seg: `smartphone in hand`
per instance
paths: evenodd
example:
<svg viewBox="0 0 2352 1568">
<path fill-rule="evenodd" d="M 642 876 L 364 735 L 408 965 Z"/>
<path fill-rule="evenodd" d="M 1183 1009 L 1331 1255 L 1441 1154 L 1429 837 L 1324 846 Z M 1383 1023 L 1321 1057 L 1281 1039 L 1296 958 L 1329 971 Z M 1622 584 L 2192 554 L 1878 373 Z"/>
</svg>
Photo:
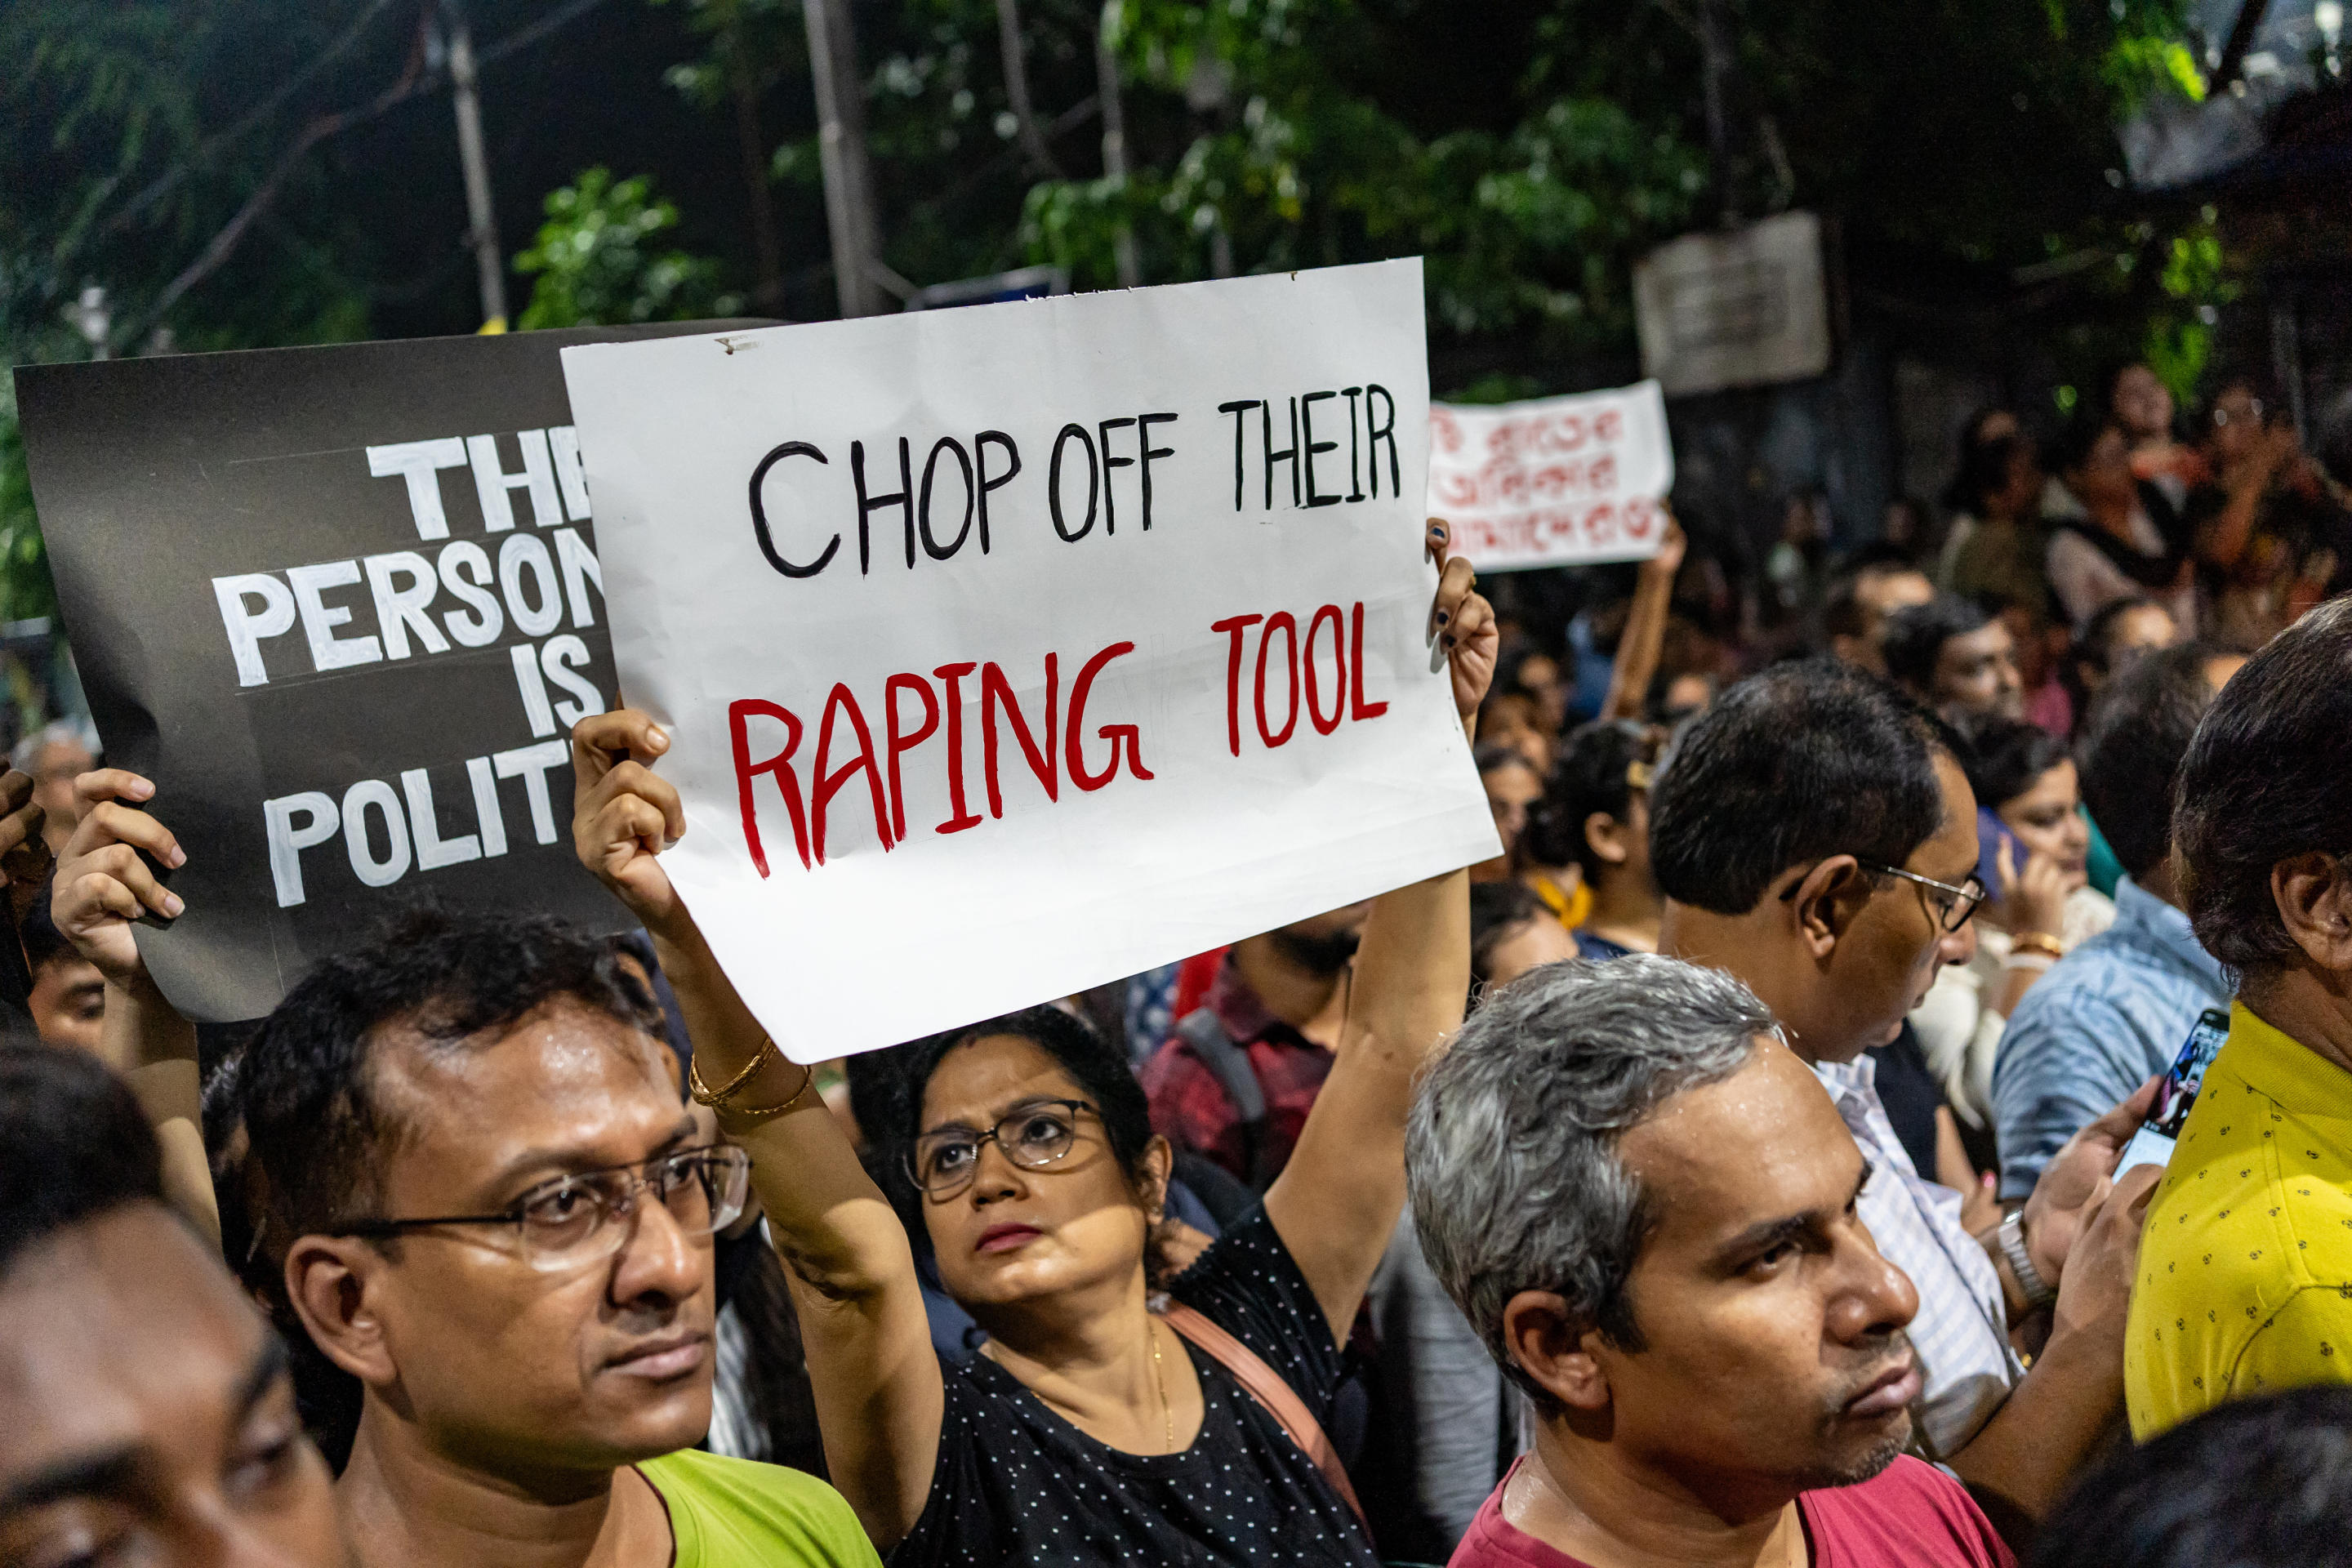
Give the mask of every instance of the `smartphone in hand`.
<svg viewBox="0 0 2352 1568">
<path fill-rule="evenodd" d="M 2030 852 L 1991 808 L 1979 806 L 1979 860 L 1977 868 L 1978 879 L 1991 900 L 1998 900 L 2007 896 L 2008 889 L 2000 871 L 2000 853 L 2004 843 L 2009 847 L 2011 876 L 2021 873 Z"/>
<path fill-rule="evenodd" d="M 2141 1164 L 2167 1165 L 2187 1119 L 2200 1090 L 2205 1073 L 2229 1035 L 2230 1016 L 2226 1011 L 2210 1008 L 2201 1014 L 2183 1047 L 2160 1083 L 2151 1110 L 2121 1155 L 2114 1175 L 2118 1180 L 2128 1171 Z"/>
</svg>

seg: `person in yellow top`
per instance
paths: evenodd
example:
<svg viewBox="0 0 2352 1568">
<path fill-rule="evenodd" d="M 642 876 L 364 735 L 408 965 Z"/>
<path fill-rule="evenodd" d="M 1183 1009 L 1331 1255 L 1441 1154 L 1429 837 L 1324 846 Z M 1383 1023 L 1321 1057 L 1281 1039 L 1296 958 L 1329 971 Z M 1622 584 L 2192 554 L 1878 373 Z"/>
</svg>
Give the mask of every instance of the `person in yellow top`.
<svg viewBox="0 0 2352 1568">
<path fill-rule="evenodd" d="M 877 1552 L 841 1493 L 804 1472 L 693 1451 L 710 1425 L 717 1354 L 714 1237 L 745 1212 L 751 1161 L 690 1111 L 646 979 L 606 942 L 548 920 L 420 913 L 386 938 L 314 965 L 243 1049 L 234 1095 L 248 1143 L 243 1194 L 254 1239 L 245 1278 L 264 1289 L 295 1355 L 307 1420 L 341 1467 L 334 1490 L 348 1568 L 876 1568 Z M 183 863 L 174 836 L 135 805 L 153 796 L 142 779 L 108 769 L 78 782 L 88 810 L 61 861 L 52 907 L 58 928 L 108 976 L 108 1019 L 127 1060 L 164 1061 L 194 1050 L 194 1032 L 146 975 L 125 918 L 165 897 L 134 846 L 165 866 Z"/>
<path fill-rule="evenodd" d="M 2222 1401 L 2294 1385 L 2352 1382 L 2352 599 L 2337 599 L 2282 635 L 2230 680 L 2201 724 L 2181 769 L 2174 827 L 2188 908 L 2201 944 L 2242 978 L 2230 1036 L 2211 1064 L 2148 1214 L 2126 1333 L 2126 1393 L 2133 1436 L 2143 1441 Z"/>
<path fill-rule="evenodd" d="M 2352 1073 L 2298 1044 L 2240 1004 L 2233 1008 L 2231 1037 L 2210 1068 L 2149 1215 L 2126 1348 L 2126 1398 L 2135 1436 L 2141 1441 L 2227 1398 L 2321 1382 L 2352 1382 Z"/>
</svg>

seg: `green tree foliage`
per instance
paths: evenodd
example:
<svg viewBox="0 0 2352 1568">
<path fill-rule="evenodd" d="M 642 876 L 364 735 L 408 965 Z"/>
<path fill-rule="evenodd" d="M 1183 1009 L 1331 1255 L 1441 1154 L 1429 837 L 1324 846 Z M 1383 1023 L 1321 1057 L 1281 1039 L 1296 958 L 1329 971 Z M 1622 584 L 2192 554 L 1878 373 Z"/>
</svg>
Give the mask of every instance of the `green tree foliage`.
<svg viewBox="0 0 2352 1568">
<path fill-rule="evenodd" d="M 680 221 L 675 205 L 653 197 L 651 178 L 643 175 L 614 182 L 606 168 L 584 170 L 573 182 L 544 198 L 545 219 L 533 247 L 514 258 L 515 270 L 535 279 L 529 305 L 519 320 L 520 329 L 694 320 L 740 313 L 742 300 L 719 289 L 719 263 L 656 243 Z"/>
<path fill-rule="evenodd" d="M 1490 343 L 1531 384 L 1554 384 L 1588 355 L 1622 365 L 1632 345 L 1631 266 L 1646 248 L 1734 209 L 1747 217 L 1807 205 L 1836 219 L 1855 277 L 1900 288 L 1922 275 L 1991 296 L 2063 259 L 2042 317 L 2064 325 L 2061 353 L 2084 361 L 2136 349 L 2158 356 L 2168 374 L 2191 371 L 2200 312 L 2227 297 L 2229 267 L 2194 216 L 2150 219 L 2122 195 L 2117 124 L 2152 95 L 2203 92 L 2180 0 L 1720 0 L 1732 54 L 1724 157 L 1709 154 L 1696 0 L 1021 0 L 1028 73 L 1054 167 L 1024 155 L 1005 90 L 995 0 L 897 0 L 856 7 L 889 264 L 921 283 L 1032 261 L 1059 262 L 1086 288 L 1115 283 L 1118 236 L 1131 234 L 1150 283 L 1418 253 L 1427 258 L 1433 331 L 1443 340 Z M 1098 36 L 1116 58 L 1131 173 L 1121 181 L 1102 173 L 1094 58 Z M 778 149 L 778 174 L 814 187 L 819 164 L 812 137 Z M 802 39 L 770 28 L 775 79 L 806 70 Z"/>
<path fill-rule="evenodd" d="M 160 0 L 6 0 L 0 12 L 0 364 L 52 362 L 162 347 L 205 348 L 325 341 L 365 334 L 366 300 L 337 253 L 349 226 L 334 214 L 333 166 L 324 159 L 280 163 L 310 91 L 355 94 L 356 22 L 380 23 L 386 7 L 373 0 L 298 7 L 210 0 L 181 5 Z M 55 602 L 17 433 L 13 388 L 0 384 L 0 619 L 49 614 Z M 225 251 L 218 264 L 175 296 L 169 292 L 210 242 L 266 185 L 268 219 L 241 230 L 260 239 Z M 105 289 L 109 339 L 93 346 L 66 317 L 89 285 Z"/>
</svg>

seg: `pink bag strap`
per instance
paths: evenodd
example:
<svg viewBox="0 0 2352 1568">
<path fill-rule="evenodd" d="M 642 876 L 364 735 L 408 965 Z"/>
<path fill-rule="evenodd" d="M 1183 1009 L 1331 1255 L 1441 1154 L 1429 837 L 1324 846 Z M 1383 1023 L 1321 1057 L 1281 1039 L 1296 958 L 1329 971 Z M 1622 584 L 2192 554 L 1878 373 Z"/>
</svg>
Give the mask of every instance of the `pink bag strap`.
<svg viewBox="0 0 2352 1568">
<path fill-rule="evenodd" d="M 1312 1462 L 1368 1531 L 1364 1512 L 1342 1463 L 1325 1433 L 1297 1392 L 1254 1351 L 1203 1314 L 1183 1303 L 1172 1302 L 1162 1314 L 1169 1326 L 1226 1370 L 1275 1419 Z"/>
</svg>

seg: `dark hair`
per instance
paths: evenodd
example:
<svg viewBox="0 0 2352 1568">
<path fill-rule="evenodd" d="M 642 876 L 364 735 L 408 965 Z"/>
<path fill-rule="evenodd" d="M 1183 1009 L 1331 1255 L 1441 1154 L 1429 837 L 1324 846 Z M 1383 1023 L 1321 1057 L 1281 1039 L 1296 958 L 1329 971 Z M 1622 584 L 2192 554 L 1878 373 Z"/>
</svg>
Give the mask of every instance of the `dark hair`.
<svg viewBox="0 0 2352 1568">
<path fill-rule="evenodd" d="M 1862 637 L 1871 633 L 1870 614 L 1860 599 L 1863 584 L 1906 574 L 1925 575 L 1920 567 L 1910 562 L 1876 561 L 1861 563 L 1835 577 L 1829 585 L 1824 602 L 1823 626 L 1826 636 Z"/>
<path fill-rule="evenodd" d="M 1587 817 L 1597 811 L 1623 822 L 1627 816 L 1633 791 L 1627 776 L 1633 763 L 1655 763 L 1664 739 L 1654 727 L 1631 721 L 1594 721 L 1570 732 L 1540 800 L 1530 810 L 1526 840 L 1534 863 L 1551 867 L 1578 863 L 1590 879 L 1608 868 L 1589 842 L 1584 829 Z"/>
<path fill-rule="evenodd" d="M 2121 423 L 2110 408 L 2102 404 L 2084 407 L 2067 423 L 2053 447 L 2051 460 L 2053 470 L 2062 475 L 2084 469 L 2100 439 L 2111 429 L 2121 430 Z"/>
<path fill-rule="evenodd" d="M 2197 730 L 2179 773 L 2172 828 L 2185 864 L 2183 893 L 2200 941 L 2215 959 L 2246 975 L 2291 963 L 2300 952 L 2276 910 L 2271 889 L 2272 868 L 2281 860 L 2308 852 L 2352 853 L 2352 598 L 2338 598 L 2311 612 L 2257 653 L 2219 694 Z"/>
<path fill-rule="evenodd" d="M 1940 593 L 1925 604 L 1906 606 L 1887 616 L 1884 624 L 1882 652 L 1890 678 L 1921 694 L 1932 691 L 1936 668 L 1946 642 L 1979 631 L 1990 623 L 1990 616 L 1979 605 L 1950 593 Z"/>
<path fill-rule="evenodd" d="M 236 1098 L 269 1207 L 264 1221 L 278 1251 L 300 1235 L 324 1230 L 368 1212 L 378 1200 L 381 1152 L 399 1130 L 376 1097 L 374 1062 L 383 1026 L 403 1025 L 435 1050 L 459 1051 L 555 1001 L 568 999 L 660 1040 L 663 1017 L 642 982 L 620 963 L 615 947 L 554 919 L 449 915 L 430 911 L 411 915 L 367 947 L 325 959 L 289 992 L 241 1054 Z"/>
<path fill-rule="evenodd" d="M 2220 1405 L 2137 1447 L 2124 1444 L 2109 1461 L 2084 1477 L 2040 1529 L 2029 1563 L 2036 1568 L 2319 1568 L 2352 1563 L 2352 1387 L 2319 1385 Z"/>
<path fill-rule="evenodd" d="M 1469 891 L 1471 963 L 1474 991 L 1489 981 L 1494 950 L 1533 920 L 1549 911 L 1529 887 L 1514 879 L 1471 884 Z"/>
<path fill-rule="evenodd" d="M 1697 706 L 1702 709 L 1713 697 L 1720 683 L 1715 672 L 1700 667 L 1668 668 L 1663 666 L 1653 677 L 1644 702 L 1643 716 L 1648 722 L 1664 726 L 1688 717 L 1696 708 L 1675 710 L 1668 709 L 1667 700 L 1675 683 L 1685 679 L 1698 679 L 1706 687 L 1707 698 Z"/>
<path fill-rule="evenodd" d="M 58 1233 L 137 1202 L 163 1199 L 159 1147 L 133 1094 L 96 1059 L 79 1052 L 34 1046 L 0 1046 L 0 1279 L 29 1249 Z"/>
<path fill-rule="evenodd" d="M 2112 673 L 2113 652 L 2108 640 L 2126 616 L 2145 608 L 2161 608 L 2153 598 L 2135 594 L 2111 601 L 2103 606 L 2089 618 L 2076 642 L 2074 656 L 2078 662 L 2089 664 L 2102 674 Z"/>
<path fill-rule="evenodd" d="M 2215 697 L 2205 669 L 2217 652 L 2209 646 L 2191 643 L 2157 651 L 2132 663 L 2103 689 L 2092 708 L 2078 747 L 2084 798 L 2091 815 L 2127 873 L 2137 879 L 2147 878 L 2165 861 L 2171 849 L 2171 802 L 2180 765 L 2200 721 Z"/>
<path fill-rule="evenodd" d="M 1727 915 L 1753 910 L 1775 878 L 1792 866 L 1845 853 L 1898 866 L 1943 824 L 1943 800 L 1933 755 L 1959 755 L 1960 743 L 1951 731 L 1886 681 L 1825 657 L 1779 665 L 1732 687 L 1677 734 L 1649 795 L 1651 864 L 1659 887 L 1672 900 Z"/>
<path fill-rule="evenodd" d="M 1990 718 L 1965 731 L 1970 746 L 1961 760 L 1979 805 L 1995 809 L 2032 789 L 2038 779 L 2069 758 L 2065 742 L 2039 726 L 2023 721 Z"/>
<path fill-rule="evenodd" d="M 2242 363 L 2227 367 L 2210 381 L 2211 394 L 2205 401 L 2208 410 L 2223 395 L 2234 389 L 2243 389 L 2272 411 L 2282 411 L 2285 401 L 2277 378 L 2267 366 L 2250 363 Z"/>
<path fill-rule="evenodd" d="M 1008 1036 L 1027 1041 L 1053 1058 L 1097 1108 L 1113 1155 L 1131 1184 L 1137 1179 L 1152 1131 L 1147 1098 L 1126 1057 L 1083 1021 L 1056 1007 L 1042 1005 L 937 1035 L 904 1047 L 902 1094 L 897 1106 L 893 1156 L 910 1149 L 921 1131 L 923 1092 L 944 1059 L 957 1048 L 992 1036 Z M 880 1130 L 860 1118 L 870 1137 Z"/>
<path fill-rule="evenodd" d="M 1979 434 L 1985 423 L 1997 415 L 2009 414 L 2014 418 L 2013 412 L 2000 405 L 1986 405 L 1974 410 L 1961 426 L 1958 432 L 1955 478 L 1947 486 L 1940 498 L 1948 510 L 1962 510 L 1969 504 L 1962 491 L 1959 475 L 1968 468 L 1972 449 L 1986 442 Z"/>
<path fill-rule="evenodd" d="M 2020 452 L 2032 453 L 2035 445 L 2021 433 L 1964 446 L 1962 465 L 1953 486 L 1958 504 L 1982 516 L 1990 496 L 2008 487 L 2011 465 Z"/>
<path fill-rule="evenodd" d="M 24 947 L 28 966 L 36 974 L 46 964 L 60 955 L 78 956 L 54 921 L 51 910 L 55 868 L 42 881 L 37 894 L 18 921 L 18 933 Z"/>
<path fill-rule="evenodd" d="M 1515 747 L 1498 742 L 1485 742 L 1476 745 L 1474 752 L 1475 762 L 1481 777 L 1511 766 L 1525 767 L 1531 774 L 1538 772 L 1535 763 Z"/>
</svg>

